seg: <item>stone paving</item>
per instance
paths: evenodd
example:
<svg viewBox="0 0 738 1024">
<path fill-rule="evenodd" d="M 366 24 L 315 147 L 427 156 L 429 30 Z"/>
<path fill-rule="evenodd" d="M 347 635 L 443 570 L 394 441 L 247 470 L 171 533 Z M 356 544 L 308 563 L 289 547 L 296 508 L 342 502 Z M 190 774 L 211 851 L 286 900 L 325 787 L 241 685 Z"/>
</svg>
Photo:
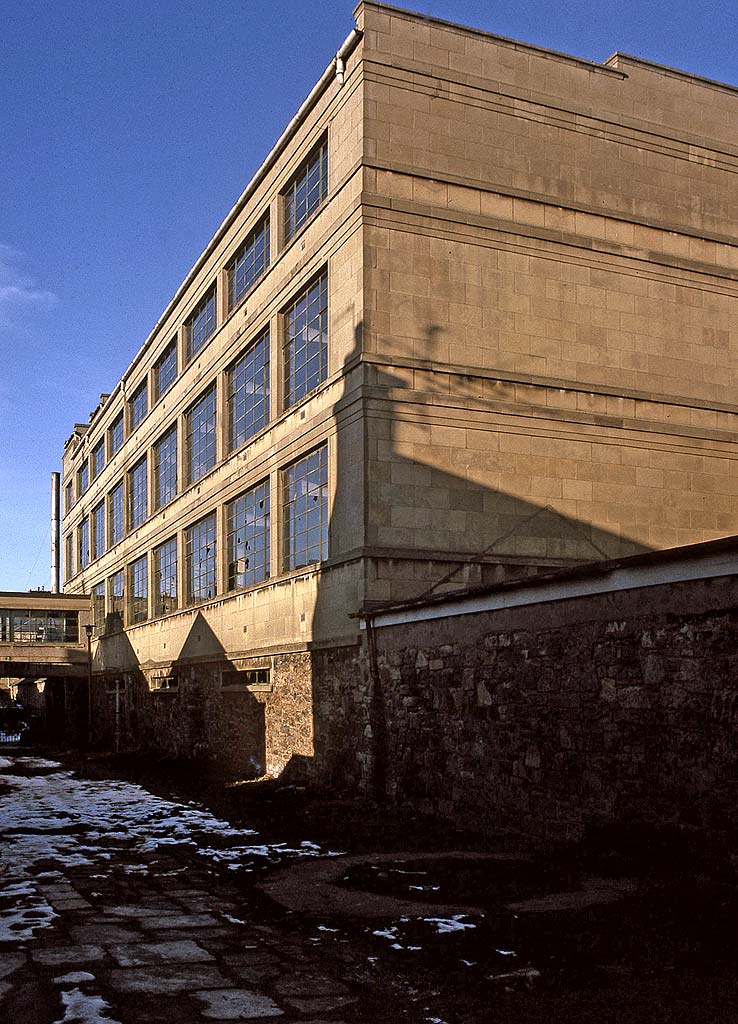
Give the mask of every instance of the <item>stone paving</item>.
<svg viewBox="0 0 738 1024">
<path fill-rule="evenodd" d="M 345 1014 L 372 1020 L 365 993 L 353 990 L 325 967 L 325 959 L 283 930 L 253 918 L 247 896 L 185 843 L 170 844 L 162 833 L 146 850 L 139 816 L 131 812 L 131 833 L 126 837 L 124 816 L 118 812 L 107 830 L 97 811 L 92 821 L 72 798 L 64 807 L 62 783 L 70 773 L 59 773 L 49 761 L 3 757 L 0 761 L 0 972 L 0 1019 L 16 1024 L 104 1024 L 169 1024 L 193 1021 L 234 1022 L 271 1018 L 301 1022 L 345 1021 Z M 127 794 L 133 809 L 140 800 L 141 791 L 130 785 Z M 38 857 L 20 864 L 15 855 L 32 856 L 34 849 Z M 164 813 L 171 815 L 177 808 L 166 804 Z"/>
</svg>

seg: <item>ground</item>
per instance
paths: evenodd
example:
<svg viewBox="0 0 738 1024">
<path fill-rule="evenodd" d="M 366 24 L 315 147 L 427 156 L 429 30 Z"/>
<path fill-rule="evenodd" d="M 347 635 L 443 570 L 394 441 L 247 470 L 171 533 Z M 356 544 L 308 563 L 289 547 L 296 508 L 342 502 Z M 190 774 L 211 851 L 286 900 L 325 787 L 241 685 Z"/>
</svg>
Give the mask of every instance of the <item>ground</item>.
<svg viewBox="0 0 738 1024">
<path fill-rule="evenodd" d="M 460 834 L 443 824 L 371 807 L 313 798 L 295 787 L 224 785 L 191 768 L 176 772 L 140 762 L 72 761 L 15 750 L 0 757 L 0 1019 L 19 1024 L 179 1024 L 279 1018 L 286 1022 L 469 1024 L 516 1022 L 718 1022 L 738 1020 L 737 910 L 734 862 L 728 847 L 706 846 L 690 830 L 603 832 L 587 845 L 542 854 L 520 837 Z"/>
</svg>

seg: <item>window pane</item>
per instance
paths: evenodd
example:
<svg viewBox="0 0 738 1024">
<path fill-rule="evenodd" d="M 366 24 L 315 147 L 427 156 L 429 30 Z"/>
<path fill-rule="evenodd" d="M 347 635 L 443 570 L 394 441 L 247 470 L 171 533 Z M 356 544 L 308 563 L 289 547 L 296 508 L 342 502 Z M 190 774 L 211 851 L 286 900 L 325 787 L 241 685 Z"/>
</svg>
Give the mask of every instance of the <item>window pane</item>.
<svg viewBox="0 0 738 1024">
<path fill-rule="evenodd" d="M 105 448 L 104 439 L 103 437 L 94 448 L 92 452 L 92 471 L 93 479 L 97 477 L 103 470 L 105 463 Z"/>
<path fill-rule="evenodd" d="M 93 589 L 92 594 L 93 626 L 95 635 L 100 635 L 104 631 L 105 623 L 105 582 L 97 584 Z"/>
<path fill-rule="evenodd" d="M 284 364 L 285 368 L 285 406 L 289 407 L 302 399 L 319 385 L 327 376 L 327 332 L 328 320 L 327 297 L 327 275 L 323 274 L 320 278 L 305 290 L 285 312 Z"/>
<path fill-rule="evenodd" d="M 229 450 L 234 450 L 268 424 L 269 414 L 269 353 L 270 337 L 268 327 L 263 333 L 237 361 L 228 373 L 228 396 Z"/>
<path fill-rule="evenodd" d="M 134 529 L 145 521 L 147 517 L 147 461 L 145 457 L 128 473 L 129 483 L 129 529 Z"/>
<path fill-rule="evenodd" d="M 162 615 L 177 609 L 178 605 L 177 572 L 178 561 L 177 554 L 177 541 L 175 537 L 155 549 L 153 553 L 154 561 L 154 615 Z"/>
<path fill-rule="evenodd" d="M 186 413 L 186 449 L 187 483 L 192 484 L 214 466 L 216 458 L 216 391 L 214 386 Z"/>
<path fill-rule="evenodd" d="M 90 558 L 89 531 L 89 519 L 85 518 L 82 522 L 79 528 L 78 545 L 79 567 L 84 568 L 89 564 Z"/>
<path fill-rule="evenodd" d="M 214 287 L 192 314 L 186 324 L 187 344 L 187 358 L 191 359 L 202 346 L 215 329 L 216 324 L 215 317 L 215 290 Z"/>
<path fill-rule="evenodd" d="M 177 428 L 175 424 L 154 447 L 154 496 L 155 508 L 160 508 L 172 499 L 177 493 Z"/>
<path fill-rule="evenodd" d="M 326 140 L 304 163 L 290 183 L 285 193 L 285 239 L 289 240 L 300 228 L 327 197 L 328 187 L 328 157 Z"/>
<path fill-rule="evenodd" d="M 135 430 L 136 428 L 146 416 L 148 409 L 148 403 L 147 382 L 144 380 L 134 393 L 130 401 L 130 415 L 131 431 Z"/>
<path fill-rule="evenodd" d="M 109 496 L 108 535 L 108 545 L 111 547 L 118 543 L 123 539 L 124 533 L 124 490 L 122 482 L 113 489 Z"/>
<path fill-rule="evenodd" d="M 233 308 L 238 301 L 256 282 L 268 267 L 270 259 L 269 218 L 268 214 L 249 235 L 244 244 L 228 267 L 229 293 L 229 308 Z"/>
<path fill-rule="evenodd" d="M 85 461 L 79 469 L 78 472 L 78 493 L 80 497 L 87 489 L 89 485 L 89 476 L 88 463 Z"/>
<path fill-rule="evenodd" d="M 185 532 L 185 543 L 187 591 L 187 605 L 210 599 L 216 595 L 216 516 L 212 514 L 189 528 Z"/>
<path fill-rule="evenodd" d="M 105 552 L 105 507 L 103 501 L 93 510 L 93 529 L 94 533 L 93 540 L 93 557 L 98 558 Z"/>
<path fill-rule="evenodd" d="M 283 565 L 285 570 L 300 568 L 328 558 L 328 498 L 327 449 L 326 445 L 283 471 Z"/>
<path fill-rule="evenodd" d="M 109 429 L 110 449 L 111 457 L 121 448 L 124 439 L 123 416 L 122 411 L 115 420 Z"/>
<path fill-rule="evenodd" d="M 132 624 L 138 622 L 146 620 L 148 616 L 148 557 L 144 555 L 129 566 L 129 620 Z"/>
<path fill-rule="evenodd" d="M 226 505 L 228 567 L 228 590 L 240 589 L 268 578 L 270 565 L 270 532 L 269 487 L 267 480 Z"/>
<path fill-rule="evenodd" d="M 123 619 L 125 595 L 125 575 L 123 569 L 108 579 L 108 604 L 109 612 L 106 618 L 106 632 L 112 632 L 121 630 L 123 626 Z"/>
<path fill-rule="evenodd" d="M 177 376 L 177 345 L 175 338 L 169 345 L 157 362 L 155 366 L 154 378 L 155 400 L 158 401 L 166 392 L 174 382 Z"/>
</svg>

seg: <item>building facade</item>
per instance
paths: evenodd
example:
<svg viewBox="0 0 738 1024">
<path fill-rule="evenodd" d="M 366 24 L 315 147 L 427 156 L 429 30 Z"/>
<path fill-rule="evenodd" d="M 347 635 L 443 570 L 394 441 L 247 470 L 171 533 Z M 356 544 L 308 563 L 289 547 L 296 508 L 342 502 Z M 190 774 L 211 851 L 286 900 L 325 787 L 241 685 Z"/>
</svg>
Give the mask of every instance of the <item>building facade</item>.
<svg viewBox="0 0 738 1024">
<path fill-rule="evenodd" d="M 125 744 L 217 757 L 242 770 L 281 772 L 290 764 L 348 780 L 367 774 L 350 756 L 358 734 L 377 726 L 354 712 L 350 686 L 321 688 L 340 663 L 360 672 L 358 610 L 596 559 L 615 558 L 738 532 L 738 386 L 738 200 L 736 196 L 738 90 L 618 53 L 601 65 L 366 1 L 354 11 L 357 25 L 194 266 L 120 381 L 66 443 L 62 473 L 65 591 L 91 595 L 96 627 L 94 662 L 100 742 L 110 721 L 106 693 L 114 691 Z"/>
</svg>

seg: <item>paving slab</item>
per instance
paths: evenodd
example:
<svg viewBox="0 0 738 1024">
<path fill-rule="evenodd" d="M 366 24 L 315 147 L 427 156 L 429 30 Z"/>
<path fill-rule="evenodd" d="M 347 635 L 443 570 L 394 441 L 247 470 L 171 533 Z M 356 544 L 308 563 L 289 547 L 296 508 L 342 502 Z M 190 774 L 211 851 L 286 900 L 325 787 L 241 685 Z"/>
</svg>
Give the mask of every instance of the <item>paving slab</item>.
<svg viewBox="0 0 738 1024">
<path fill-rule="evenodd" d="M 255 1019 L 281 1016 L 285 1013 L 270 997 L 247 989 L 227 989 L 193 993 L 195 997 L 206 1004 L 206 1008 L 202 1012 L 202 1016 L 210 1020 L 229 1021 L 243 1021 Z"/>
<path fill-rule="evenodd" d="M 102 961 L 105 957 L 105 952 L 100 946 L 89 944 L 78 945 L 32 950 L 31 955 L 32 959 L 39 963 L 52 966 Z"/>
<path fill-rule="evenodd" d="M 0 979 L 5 979 L 11 975 L 26 962 L 26 958 L 22 954 L 16 953 L 8 953 L 0 952 Z"/>
<path fill-rule="evenodd" d="M 122 944 L 139 940 L 143 937 L 140 932 L 114 925 L 96 923 L 73 926 L 70 930 L 70 934 L 79 944 L 95 944 L 99 945 Z"/>
<path fill-rule="evenodd" d="M 209 988 L 218 989 L 229 987 L 230 983 L 215 967 L 208 964 L 200 964 L 167 965 L 163 964 L 157 967 L 143 968 L 130 968 L 113 970 L 110 975 L 110 985 L 119 992 L 162 994 L 181 992 L 192 992 L 196 990 Z"/>
<path fill-rule="evenodd" d="M 278 994 L 288 996 L 313 997 L 331 995 L 349 995 L 349 990 L 346 985 L 329 976 L 315 973 L 292 973 L 286 975 L 275 984 L 274 989 Z"/>
<path fill-rule="evenodd" d="M 356 997 L 338 996 L 333 996 L 306 998 L 301 998 L 294 996 L 284 997 L 284 1001 L 293 1009 L 302 1014 L 309 1013 L 330 1013 L 336 1010 L 347 1008 L 357 1002 Z"/>
<path fill-rule="evenodd" d="M 167 962 L 182 963 L 212 962 L 216 958 L 192 940 L 179 941 L 148 943 L 139 943 L 127 945 L 111 946 L 109 950 L 110 954 L 119 967 L 135 967 Z"/>
<path fill-rule="evenodd" d="M 169 930 L 176 929 L 217 927 L 222 925 L 222 921 L 209 914 L 170 914 L 158 916 L 154 915 L 145 917 L 141 922 L 142 926 L 147 929 Z"/>
</svg>

